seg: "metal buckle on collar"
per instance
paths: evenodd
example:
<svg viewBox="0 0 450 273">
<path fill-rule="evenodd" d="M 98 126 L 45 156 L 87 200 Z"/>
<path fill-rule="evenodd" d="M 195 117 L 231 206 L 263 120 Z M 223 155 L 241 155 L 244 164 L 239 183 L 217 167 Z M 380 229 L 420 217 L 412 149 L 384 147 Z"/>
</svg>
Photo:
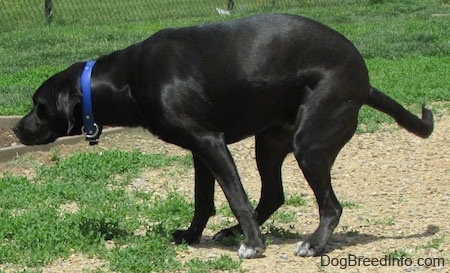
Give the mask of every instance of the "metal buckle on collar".
<svg viewBox="0 0 450 273">
<path fill-rule="evenodd" d="M 89 145 L 95 145 L 99 143 L 99 137 L 101 133 L 102 129 L 102 128 L 95 123 L 93 124 L 94 128 L 94 132 L 93 130 L 87 131 L 86 130 L 85 126 L 82 126 L 81 130 L 82 132 L 85 136 L 85 140 L 89 142 Z"/>
</svg>

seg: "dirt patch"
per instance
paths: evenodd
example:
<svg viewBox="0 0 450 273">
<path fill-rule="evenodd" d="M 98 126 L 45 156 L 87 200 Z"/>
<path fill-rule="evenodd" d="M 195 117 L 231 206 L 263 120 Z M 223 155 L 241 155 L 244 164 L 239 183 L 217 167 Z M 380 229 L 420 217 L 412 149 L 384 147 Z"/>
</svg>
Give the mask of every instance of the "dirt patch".
<svg viewBox="0 0 450 273">
<path fill-rule="evenodd" d="M 14 132 L 10 129 L 1 129 L 0 127 L 0 148 L 12 146 L 20 144 L 17 138 L 14 134 Z"/>
<path fill-rule="evenodd" d="M 105 262 L 99 259 L 93 258 L 89 258 L 84 255 L 76 254 L 72 254 L 69 258 L 65 260 L 61 259 L 54 262 L 50 265 L 43 268 L 42 271 L 44 273 L 58 273 L 62 272 L 79 273 L 87 272 L 103 267 L 105 264 Z"/>
<path fill-rule="evenodd" d="M 450 272 L 450 166 L 450 113 L 436 113 L 434 134 L 428 139 L 421 139 L 393 125 L 383 128 L 375 133 L 355 135 L 349 144 L 345 146 L 337 159 L 332 171 L 333 185 L 338 199 L 354 206 L 345 208 L 340 223 L 327 247 L 327 255 L 335 260 L 347 258 L 352 255 L 373 259 L 379 259 L 396 252 L 408 253 L 413 261 L 413 265 L 393 266 L 355 266 L 346 268 L 354 272 Z M 304 239 L 314 231 L 318 223 L 318 215 L 312 191 L 308 187 L 294 158 L 289 155 L 283 166 L 284 189 L 287 195 L 296 193 L 306 199 L 308 206 L 300 207 L 282 206 L 281 211 L 294 214 L 296 220 L 288 223 L 279 223 L 270 218 L 269 223 L 300 234 L 298 239 L 288 239 L 269 236 L 269 244 L 264 258 L 243 261 L 243 268 L 251 272 L 338 272 L 340 265 L 320 266 L 320 258 L 296 258 L 293 253 L 298 241 Z M 185 150 L 163 142 L 138 129 L 103 137 L 97 147 L 90 147 L 85 143 L 58 147 L 56 151 L 31 154 L 0 165 L 0 173 L 9 172 L 31 176 L 37 164 L 52 164 L 51 158 L 56 155 L 63 157 L 71 153 L 96 149 L 100 150 L 112 148 L 129 149 L 139 149 L 143 151 L 174 154 L 186 154 Z M 144 172 L 129 186 L 139 190 L 156 190 L 163 195 L 169 189 L 176 189 L 191 197 L 193 190 L 193 170 L 186 172 L 166 170 Z M 201 243 L 179 253 L 179 259 L 186 260 L 194 258 L 213 259 L 225 254 L 236 258 L 237 246 L 225 247 L 211 241 L 211 236 L 218 231 L 216 227 L 235 220 L 218 214 L 210 220 Z M 251 138 L 230 146 L 246 190 L 252 199 L 259 200 L 260 182 L 254 158 L 254 142 Z M 74 254 L 73 258 L 55 263 L 45 268 L 44 272 L 79 272 L 80 267 L 90 269 L 104 265 L 101 261 L 85 258 L 81 255 Z M 421 259 L 444 258 L 445 266 L 429 267 L 416 264 Z M 216 196 L 216 206 L 220 207 L 226 202 L 218 186 Z M 61 209 L 66 213 L 77 208 L 72 203 Z M 432 240 L 441 240 L 437 247 L 431 247 Z"/>
</svg>

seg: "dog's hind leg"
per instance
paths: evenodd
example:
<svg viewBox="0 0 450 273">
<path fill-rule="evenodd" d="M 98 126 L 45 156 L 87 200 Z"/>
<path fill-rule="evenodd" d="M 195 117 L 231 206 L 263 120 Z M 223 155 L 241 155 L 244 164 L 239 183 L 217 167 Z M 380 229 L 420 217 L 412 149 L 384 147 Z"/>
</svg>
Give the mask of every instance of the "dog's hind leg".
<svg viewBox="0 0 450 273">
<path fill-rule="evenodd" d="M 177 230 L 173 235 L 173 242 L 180 244 L 184 242 L 189 244 L 198 243 L 209 218 L 215 214 L 214 199 L 214 194 L 215 178 L 199 157 L 193 154 L 194 167 L 195 169 L 195 210 L 193 219 L 190 226 L 187 230 Z"/>
<path fill-rule="evenodd" d="M 318 227 L 310 237 L 298 244 L 295 254 L 299 256 L 316 256 L 321 254 L 324 250 L 327 243 L 339 221 L 342 212 L 342 208 L 339 203 L 332 188 L 330 170 L 338 153 L 345 144 L 350 140 L 356 129 L 358 112 L 361 104 L 351 100 L 341 101 L 337 98 L 332 98 L 318 95 L 319 98 L 313 98 L 306 102 L 300 109 L 298 114 L 297 123 L 298 128 L 294 136 L 294 153 L 306 179 L 314 193 L 319 207 L 320 223 Z"/>
<path fill-rule="evenodd" d="M 259 225 L 263 224 L 284 202 L 284 197 L 281 174 L 282 164 L 287 154 L 292 152 L 292 128 L 291 124 L 285 125 L 277 125 L 266 130 L 255 136 L 256 145 L 255 150 L 258 169 L 261 177 L 262 185 L 260 201 L 256 209 L 257 217 L 257 221 Z M 243 232 L 240 227 L 241 226 L 237 225 L 221 231 L 214 236 L 214 240 L 220 241 L 225 238 L 234 236 Z"/>
</svg>

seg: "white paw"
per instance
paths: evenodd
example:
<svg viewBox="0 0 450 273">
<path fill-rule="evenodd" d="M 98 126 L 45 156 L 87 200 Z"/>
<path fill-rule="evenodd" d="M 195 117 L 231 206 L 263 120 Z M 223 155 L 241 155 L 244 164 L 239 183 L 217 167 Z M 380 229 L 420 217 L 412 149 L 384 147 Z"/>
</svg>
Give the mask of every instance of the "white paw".
<svg viewBox="0 0 450 273">
<path fill-rule="evenodd" d="M 311 246 L 309 242 L 306 242 L 300 241 L 297 246 L 296 250 L 294 251 L 295 255 L 305 257 L 310 257 L 315 255 L 316 254 L 314 250 Z"/>
<path fill-rule="evenodd" d="M 240 247 L 238 251 L 238 255 L 241 259 L 242 258 L 248 259 L 261 257 L 263 252 L 265 251 L 265 248 L 258 247 L 252 248 L 254 247 L 250 247 L 246 246 L 243 242 Z"/>
</svg>

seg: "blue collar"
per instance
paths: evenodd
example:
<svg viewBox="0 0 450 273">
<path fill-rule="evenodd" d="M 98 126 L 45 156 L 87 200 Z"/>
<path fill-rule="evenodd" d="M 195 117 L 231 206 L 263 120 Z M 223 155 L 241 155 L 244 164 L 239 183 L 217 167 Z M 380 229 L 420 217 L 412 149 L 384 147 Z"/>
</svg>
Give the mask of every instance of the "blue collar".
<svg viewBox="0 0 450 273">
<path fill-rule="evenodd" d="M 101 128 L 94 121 L 92 106 L 91 93 L 91 78 L 92 70 L 95 64 L 95 60 L 87 61 L 80 78 L 80 82 L 82 94 L 82 107 L 83 123 L 82 132 L 85 136 L 90 145 L 98 144 L 98 139 L 101 133 Z"/>
</svg>

